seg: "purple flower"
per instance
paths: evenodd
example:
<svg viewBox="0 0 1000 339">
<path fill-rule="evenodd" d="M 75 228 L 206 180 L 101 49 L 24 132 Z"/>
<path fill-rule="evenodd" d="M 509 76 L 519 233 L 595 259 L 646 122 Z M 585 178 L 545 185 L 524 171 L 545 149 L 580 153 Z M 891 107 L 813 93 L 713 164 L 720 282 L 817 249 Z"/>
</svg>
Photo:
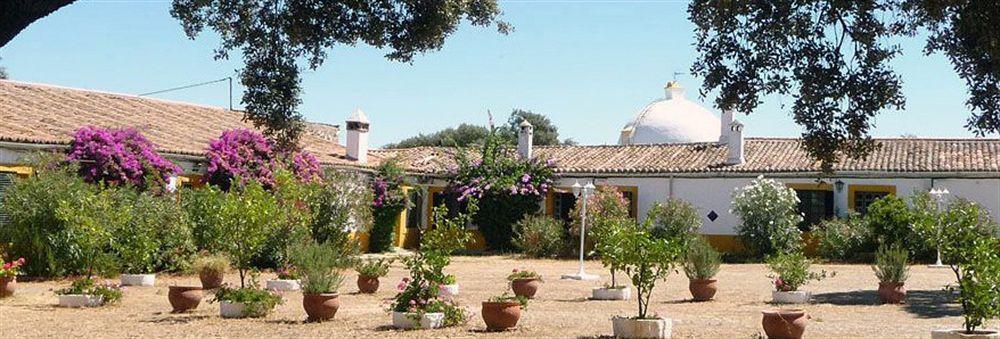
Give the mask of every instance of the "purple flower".
<svg viewBox="0 0 1000 339">
<path fill-rule="evenodd" d="M 132 128 L 116 129 L 107 129 L 91 126 L 86 126 L 77 130 L 67 156 L 67 160 L 80 163 L 79 173 L 88 182 L 101 182 L 111 184 L 130 184 L 142 187 L 146 186 L 146 176 L 152 176 L 165 180 L 174 174 L 180 171 L 179 167 L 158 154 L 154 145 L 139 132 Z"/>
</svg>

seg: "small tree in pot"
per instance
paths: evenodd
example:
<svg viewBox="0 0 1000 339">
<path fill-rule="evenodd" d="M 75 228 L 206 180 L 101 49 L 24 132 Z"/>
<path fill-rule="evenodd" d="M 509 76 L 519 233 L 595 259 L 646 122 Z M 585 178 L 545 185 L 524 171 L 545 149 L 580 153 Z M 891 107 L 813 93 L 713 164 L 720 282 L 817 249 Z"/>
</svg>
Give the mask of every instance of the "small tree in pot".
<svg viewBox="0 0 1000 339">
<path fill-rule="evenodd" d="M 684 258 L 684 269 L 685 273 L 689 279 L 689 289 L 695 301 L 704 301 L 711 300 L 717 292 L 716 284 L 717 280 L 713 279 L 719 270 L 721 262 L 721 254 L 714 249 L 707 241 L 701 238 L 697 238 L 690 243 Z"/>
<path fill-rule="evenodd" d="M 634 317 L 616 317 L 612 319 L 615 337 L 624 338 L 667 338 L 671 336 L 672 324 L 670 320 L 649 315 L 648 311 L 651 295 L 656 283 L 661 280 L 665 279 L 673 268 L 680 252 L 681 245 L 674 241 L 655 238 L 647 230 L 636 227 L 630 227 L 624 229 L 613 238 L 622 248 L 622 255 L 617 265 L 630 279 L 636 290 L 638 306 L 638 315 Z"/>
<path fill-rule="evenodd" d="M 774 280 L 775 291 L 772 292 L 772 302 L 777 303 L 808 303 L 811 298 L 811 293 L 806 291 L 799 291 L 799 288 L 812 280 L 822 280 L 828 274 L 824 271 L 818 273 L 810 271 L 811 261 L 807 259 L 803 253 L 799 252 L 783 253 L 768 257 L 766 261 L 773 273 L 767 276 Z"/>
<path fill-rule="evenodd" d="M 290 260 L 298 269 L 299 275 L 302 280 L 303 306 L 308 316 L 309 321 L 322 321 L 332 319 L 339 308 L 339 295 L 337 291 L 344 279 L 341 271 L 348 266 L 351 260 L 349 252 L 345 247 L 334 244 L 321 244 L 309 241 L 309 243 L 294 245 L 290 251 Z"/>
<path fill-rule="evenodd" d="M 371 294 L 377 292 L 380 284 L 379 278 L 386 276 L 388 274 L 390 266 L 393 261 L 392 259 L 384 258 L 379 259 L 375 259 L 360 261 L 355 268 L 359 276 L 358 275 L 357 285 L 360 292 L 361 293 Z"/>
<path fill-rule="evenodd" d="M 878 295 L 882 303 L 886 303 L 895 304 L 904 303 L 906 298 L 906 290 L 904 285 L 909 276 L 909 269 L 908 265 L 909 252 L 897 244 L 890 246 L 884 246 L 880 247 L 875 256 L 875 262 L 872 268 L 880 282 L 878 289 Z"/>
<path fill-rule="evenodd" d="M 592 290 L 592 299 L 599 300 L 629 300 L 631 293 L 629 287 L 620 283 L 617 279 L 617 273 L 622 269 L 620 266 L 624 260 L 624 250 L 617 242 L 624 232 L 636 227 L 634 220 L 626 217 L 601 220 L 592 232 L 595 243 L 594 252 L 599 255 L 601 261 L 604 266 L 609 269 L 611 280 L 609 284 Z"/>
</svg>

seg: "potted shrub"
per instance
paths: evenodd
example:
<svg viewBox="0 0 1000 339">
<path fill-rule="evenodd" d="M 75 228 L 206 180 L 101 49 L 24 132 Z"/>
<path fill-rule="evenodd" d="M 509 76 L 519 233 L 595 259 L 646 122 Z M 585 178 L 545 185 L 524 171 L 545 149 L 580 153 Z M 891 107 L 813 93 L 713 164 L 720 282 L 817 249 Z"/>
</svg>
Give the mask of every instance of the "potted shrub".
<svg viewBox="0 0 1000 339">
<path fill-rule="evenodd" d="M 292 265 L 286 265 L 275 272 L 277 276 L 276 279 L 271 279 L 266 282 L 266 289 L 274 291 L 292 291 L 299 290 L 301 287 L 300 275 L 297 268 Z"/>
<path fill-rule="evenodd" d="M 879 280 L 878 294 L 879 298 L 882 303 L 896 304 L 905 303 L 906 295 L 905 282 L 909 276 L 909 269 L 907 265 L 909 256 L 908 251 L 897 244 L 890 247 L 880 247 L 877 252 L 875 258 L 875 262 L 872 268 Z"/>
<path fill-rule="evenodd" d="M 239 288 L 233 288 L 226 285 L 225 284 L 216 290 L 214 297 L 210 302 L 219 302 L 220 306 L 220 315 L 224 318 L 242 318 L 246 317 L 255 318 L 265 317 L 275 307 L 283 302 L 282 298 L 278 295 L 265 289 L 260 289 L 258 281 L 258 274 L 254 271 L 250 275 L 248 284 L 244 284 Z"/>
<path fill-rule="evenodd" d="M 766 310 L 762 311 L 762 326 L 768 338 L 794 339 L 798 339 L 802 338 L 807 324 L 810 318 L 803 309 L 778 309 L 776 310 Z"/>
<path fill-rule="evenodd" d="M 527 297 L 518 295 L 512 296 L 506 293 L 492 297 L 482 303 L 482 316 L 488 331 L 503 331 L 514 327 L 520 318 L 522 310 L 526 309 L 528 301 Z"/>
<path fill-rule="evenodd" d="M 344 255 L 345 252 L 331 244 L 319 244 L 311 241 L 310 243 L 293 247 L 291 251 L 291 260 L 298 269 L 302 279 L 303 305 L 308 317 L 308 321 L 322 321 L 332 319 L 335 315 L 339 307 L 339 303 L 337 290 L 342 283 L 344 278 L 341 272 L 350 258 Z"/>
<path fill-rule="evenodd" d="M 720 253 L 714 250 L 704 239 L 698 238 L 698 240 L 693 241 L 690 245 L 684 259 L 684 269 L 685 273 L 689 279 L 689 290 L 693 297 L 693 301 L 704 301 L 711 300 L 717 291 L 715 275 L 718 273 L 721 262 L 721 257 Z"/>
<path fill-rule="evenodd" d="M 171 304 L 173 313 L 181 313 L 196 309 L 203 297 L 203 289 L 198 286 L 178 286 L 172 285 L 168 287 L 168 300 Z"/>
<path fill-rule="evenodd" d="M 543 281 L 541 276 L 534 271 L 513 269 L 511 274 L 508 275 L 507 279 L 515 295 L 527 298 L 533 298 L 537 291 Z"/>
<path fill-rule="evenodd" d="M 60 307 L 94 307 L 106 305 L 118 302 L 123 297 L 121 286 L 108 283 L 97 284 L 89 277 L 74 280 L 69 288 L 61 289 L 55 292 L 58 296 L 58 302 Z"/>
<path fill-rule="evenodd" d="M 668 319 L 649 314 L 648 309 L 653 289 L 658 281 L 666 278 L 674 267 L 674 263 L 679 254 L 681 245 L 675 241 L 655 238 L 647 231 L 648 227 L 640 228 L 628 227 L 610 239 L 615 241 L 622 249 L 622 255 L 616 265 L 628 276 L 635 287 L 638 304 L 638 314 L 634 317 L 615 316 L 612 320 L 614 337 L 623 338 L 670 338 L 672 330 L 672 321 Z"/>
<path fill-rule="evenodd" d="M 454 275 L 444 273 L 443 269 L 450 264 L 450 255 L 457 250 L 465 248 L 466 243 L 471 240 L 471 234 L 466 230 L 466 226 L 472 220 L 472 216 L 478 211 L 478 206 L 473 197 L 469 199 L 466 211 L 451 218 L 448 217 L 449 212 L 447 207 L 443 205 L 433 208 L 433 227 L 428 230 L 424 230 L 421 235 L 421 248 L 419 254 L 429 260 L 435 261 L 433 265 L 428 266 L 429 271 L 425 274 L 428 283 L 438 285 L 439 298 L 451 299 L 459 294 L 459 286 Z"/>
<path fill-rule="evenodd" d="M 192 269 L 197 272 L 203 289 L 214 289 L 223 285 L 224 275 L 230 265 L 229 259 L 223 255 L 202 255 L 195 259 L 192 265 Z"/>
<path fill-rule="evenodd" d="M 20 268 L 25 262 L 24 258 L 20 258 L 10 262 L 4 262 L 2 268 L 0 268 L 0 298 L 10 297 L 14 294 L 17 275 L 21 274 Z"/>
<path fill-rule="evenodd" d="M 357 285 L 360 292 L 361 293 L 371 294 L 377 292 L 380 284 L 379 279 L 387 275 L 392 261 L 391 259 L 381 258 L 383 259 L 360 261 L 355 268 L 358 274 Z"/>
<path fill-rule="evenodd" d="M 622 247 L 613 240 L 627 227 L 633 227 L 634 220 L 624 217 L 620 218 L 595 218 L 595 227 L 591 230 L 593 235 L 594 242 L 594 252 L 599 255 L 601 261 L 604 267 L 609 269 L 611 279 L 610 283 L 592 290 L 592 295 L 591 299 L 598 300 L 628 300 L 631 296 L 631 290 L 627 285 L 619 284 L 617 277 L 617 273 L 620 269 L 619 264 L 622 259 L 623 251 Z M 617 198 L 604 198 L 596 201 L 604 202 L 606 200 L 617 201 Z"/>
<path fill-rule="evenodd" d="M 818 273 L 810 271 L 811 261 L 807 259 L 803 253 L 799 252 L 782 253 L 768 257 L 767 264 L 774 273 L 767 276 L 774 280 L 775 289 L 772 293 L 772 302 L 782 304 L 799 304 L 808 303 L 811 299 L 811 292 L 805 291 L 799 291 L 799 288 L 811 280 L 822 280 L 827 276 L 825 271 Z"/>
</svg>

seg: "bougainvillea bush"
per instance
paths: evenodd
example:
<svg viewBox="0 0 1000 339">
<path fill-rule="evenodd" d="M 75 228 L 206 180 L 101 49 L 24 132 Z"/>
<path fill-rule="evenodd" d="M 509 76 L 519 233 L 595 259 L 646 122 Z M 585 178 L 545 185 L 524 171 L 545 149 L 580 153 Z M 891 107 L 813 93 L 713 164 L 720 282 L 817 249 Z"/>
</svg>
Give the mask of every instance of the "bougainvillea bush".
<svg viewBox="0 0 1000 339">
<path fill-rule="evenodd" d="M 463 152 L 457 154 L 458 165 L 451 174 L 450 188 L 459 201 L 473 199 L 479 201 L 479 212 L 474 216 L 474 221 L 491 249 L 504 251 L 515 249 L 512 241 L 514 236 L 513 225 L 522 219 L 527 214 L 537 211 L 540 203 L 552 185 L 554 161 L 538 159 L 519 159 L 510 145 L 494 128 L 485 140 L 478 160 Z"/>
<path fill-rule="evenodd" d="M 395 240 L 394 228 L 401 212 L 406 208 L 409 202 L 402 187 L 404 171 L 398 166 L 397 160 L 390 159 L 385 161 L 380 165 L 372 183 L 373 197 L 372 209 L 374 218 L 374 222 L 369 241 L 369 253 L 381 253 L 391 249 Z"/>
<path fill-rule="evenodd" d="M 66 159 L 79 164 L 79 173 L 87 182 L 113 184 L 111 185 L 127 184 L 146 189 L 149 179 L 161 185 L 172 175 L 180 171 L 179 167 L 158 154 L 154 145 L 135 129 L 128 128 L 118 129 L 109 129 L 92 126 L 85 126 L 76 131 Z"/>
<path fill-rule="evenodd" d="M 240 186 L 246 185 L 250 181 L 254 181 L 269 189 L 275 185 L 275 173 L 283 169 L 291 171 L 299 180 L 307 182 L 322 180 L 322 170 L 319 162 L 315 156 L 304 150 L 299 150 L 288 152 L 278 152 L 271 141 L 258 132 L 248 129 L 225 130 L 219 138 L 211 141 L 206 151 L 208 166 L 206 171 L 208 183 L 215 185 L 227 190 L 234 181 Z"/>
</svg>

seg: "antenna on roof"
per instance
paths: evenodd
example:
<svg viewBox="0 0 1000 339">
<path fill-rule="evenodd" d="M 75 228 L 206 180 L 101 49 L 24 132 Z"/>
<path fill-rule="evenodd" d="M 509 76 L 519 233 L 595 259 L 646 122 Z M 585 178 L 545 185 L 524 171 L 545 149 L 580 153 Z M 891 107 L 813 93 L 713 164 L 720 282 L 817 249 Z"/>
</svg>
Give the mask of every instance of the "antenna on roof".
<svg viewBox="0 0 1000 339">
<path fill-rule="evenodd" d="M 223 78 L 199 83 L 192 84 L 171 88 L 160 90 L 139 94 L 137 96 L 146 96 L 181 90 L 196 87 L 217 83 L 224 81 L 228 81 L 229 101 L 229 109 L 233 111 L 232 90 L 232 76 Z"/>
<path fill-rule="evenodd" d="M 687 73 L 681 72 L 675 72 L 677 71 L 673 72 L 673 80 L 675 83 L 678 79 L 679 74 L 680 75 L 684 75 Z"/>
</svg>

